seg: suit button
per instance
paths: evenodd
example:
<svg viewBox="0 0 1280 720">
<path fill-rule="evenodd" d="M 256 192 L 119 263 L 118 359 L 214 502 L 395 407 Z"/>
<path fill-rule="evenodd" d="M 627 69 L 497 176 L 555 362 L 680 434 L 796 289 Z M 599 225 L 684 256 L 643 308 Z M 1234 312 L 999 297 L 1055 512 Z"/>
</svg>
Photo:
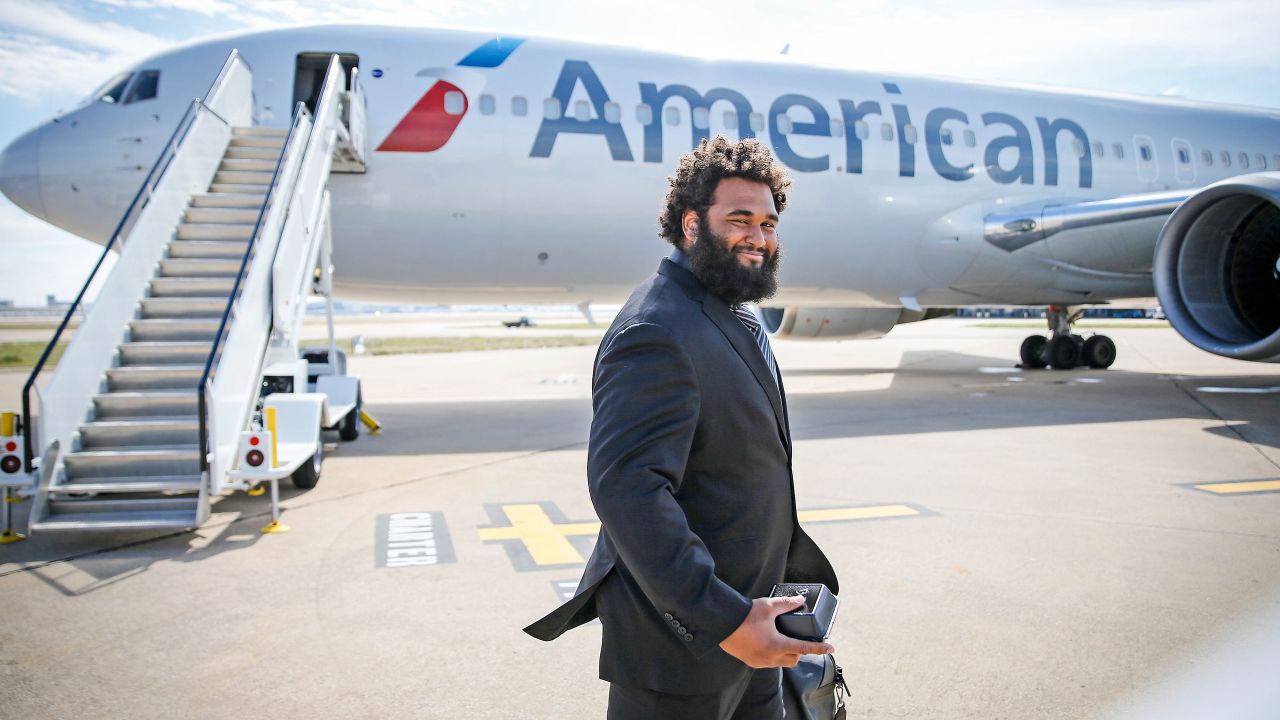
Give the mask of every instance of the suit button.
<svg viewBox="0 0 1280 720">
<path fill-rule="evenodd" d="M 663 618 L 668 622 L 670 622 L 674 619 L 671 613 L 664 613 Z"/>
<path fill-rule="evenodd" d="M 669 622 L 672 628 L 679 630 L 683 628 L 679 621 L 673 618 Z"/>
<path fill-rule="evenodd" d="M 683 640 L 687 643 L 691 642 L 695 639 L 692 633 L 687 633 L 683 635 Z"/>
</svg>

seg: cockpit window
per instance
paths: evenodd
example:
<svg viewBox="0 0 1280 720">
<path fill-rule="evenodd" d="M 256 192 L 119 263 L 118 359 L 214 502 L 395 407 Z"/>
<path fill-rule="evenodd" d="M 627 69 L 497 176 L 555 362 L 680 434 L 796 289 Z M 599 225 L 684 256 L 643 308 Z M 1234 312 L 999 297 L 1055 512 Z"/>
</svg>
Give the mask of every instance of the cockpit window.
<svg viewBox="0 0 1280 720">
<path fill-rule="evenodd" d="M 157 96 L 160 71 L 156 70 L 145 70 L 138 73 L 130 86 L 124 102 L 126 104 L 152 99 Z"/>
<path fill-rule="evenodd" d="M 91 96 L 98 101 L 114 104 L 118 102 L 123 94 L 126 87 L 133 74 L 125 72 L 111 78 L 108 82 L 104 84 Z"/>
</svg>

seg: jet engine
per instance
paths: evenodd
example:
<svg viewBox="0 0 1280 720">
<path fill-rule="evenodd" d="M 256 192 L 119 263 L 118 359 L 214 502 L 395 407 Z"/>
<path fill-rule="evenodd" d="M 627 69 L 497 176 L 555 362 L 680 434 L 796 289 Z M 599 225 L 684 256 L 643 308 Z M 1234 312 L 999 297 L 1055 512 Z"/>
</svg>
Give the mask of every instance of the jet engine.
<svg viewBox="0 0 1280 720">
<path fill-rule="evenodd" d="M 1190 197 L 1171 214 L 1158 239 L 1154 261 L 1154 285 L 1160 302 L 1173 327 L 1192 344 L 1214 354 L 1241 360 L 1280 362 L 1280 173 L 1259 173 L 1232 178 L 1212 184 Z"/>
<path fill-rule="evenodd" d="M 872 339 L 882 337 L 896 325 L 954 314 L 954 309 L 929 309 L 918 311 L 895 307 L 876 308 L 806 307 L 788 307 L 784 308 L 760 308 L 762 327 L 773 337 L 810 340 Z"/>
</svg>

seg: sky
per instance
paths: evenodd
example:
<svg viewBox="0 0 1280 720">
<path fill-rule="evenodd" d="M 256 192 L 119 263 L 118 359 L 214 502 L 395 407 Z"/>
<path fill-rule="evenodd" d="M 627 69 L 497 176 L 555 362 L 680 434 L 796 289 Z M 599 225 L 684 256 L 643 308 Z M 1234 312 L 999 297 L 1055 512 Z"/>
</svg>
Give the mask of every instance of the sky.
<svg viewBox="0 0 1280 720">
<path fill-rule="evenodd" d="M 1217 102 L 1280 108 L 1280 3 L 1273 0 L 1024 0 L 1020 2 L 873 0 L 812 0 L 800 3 L 752 0 L 690 2 L 686 0 L 545 0 L 119 0 L 0 0 L 0 146 L 83 98 L 118 69 L 177 43 L 211 34 L 319 22 L 379 22 L 398 25 L 450 26 L 569 37 L 712 57 L 769 59 L 788 45 L 789 61 L 850 68 L 1182 97 Z M 24 305 L 43 304 L 46 294 L 72 298 L 100 253 L 98 247 L 35 219 L 0 197 L 0 297 Z"/>
</svg>

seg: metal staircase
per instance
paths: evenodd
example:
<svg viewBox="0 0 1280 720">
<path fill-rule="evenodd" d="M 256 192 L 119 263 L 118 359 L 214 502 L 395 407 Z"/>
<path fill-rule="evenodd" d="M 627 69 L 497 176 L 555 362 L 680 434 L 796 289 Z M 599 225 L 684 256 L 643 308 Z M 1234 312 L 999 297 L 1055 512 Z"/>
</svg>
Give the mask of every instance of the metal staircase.
<svg viewBox="0 0 1280 720">
<path fill-rule="evenodd" d="M 306 303 L 283 304 L 272 299 L 273 280 L 286 266 L 289 276 L 311 278 L 319 253 L 314 244 L 327 240 L 327 182 L 334 141 L 315 134 L 351 137 L 328 126 L 313 125 L 309 113 L 300 104 L 292 128 L 252 127 L 252 83 L 249 68 L 233 52 L 204 99 L 194 102 L 108 245 L 120 245 L 120 258 L 45 389 L 35 385 L 48 350 L 28 382 L 24 398 L 28 470 L 39 470 L 29 530 L 145 530 L 198 527 L 208 516 L 210 496 L 245 486 L 228 479 L 237 435 L 252 423 L 268 352 L 297 352 L 296 339 L 282 336 L 279 326 L 297 327 Z M 341 93 L 341 67 L 335 58 L 316 117 L 335 125 L 340 101 L 363 107 L 354 76 L 352 91 Z M 300 205 L 299 193 L 325 213 L 309 218 L 290 217 L 290 209 Z M 302 252 L 276 257 L 276 250 L 287 245 Z M 298 317 L 280 317 L 272 311 L 283 307 Z M 31 391 L 38 393 L 38 412 L 32 412 Z M 300 247 L 292 236 L 309 238 Z"/>
</svg>

